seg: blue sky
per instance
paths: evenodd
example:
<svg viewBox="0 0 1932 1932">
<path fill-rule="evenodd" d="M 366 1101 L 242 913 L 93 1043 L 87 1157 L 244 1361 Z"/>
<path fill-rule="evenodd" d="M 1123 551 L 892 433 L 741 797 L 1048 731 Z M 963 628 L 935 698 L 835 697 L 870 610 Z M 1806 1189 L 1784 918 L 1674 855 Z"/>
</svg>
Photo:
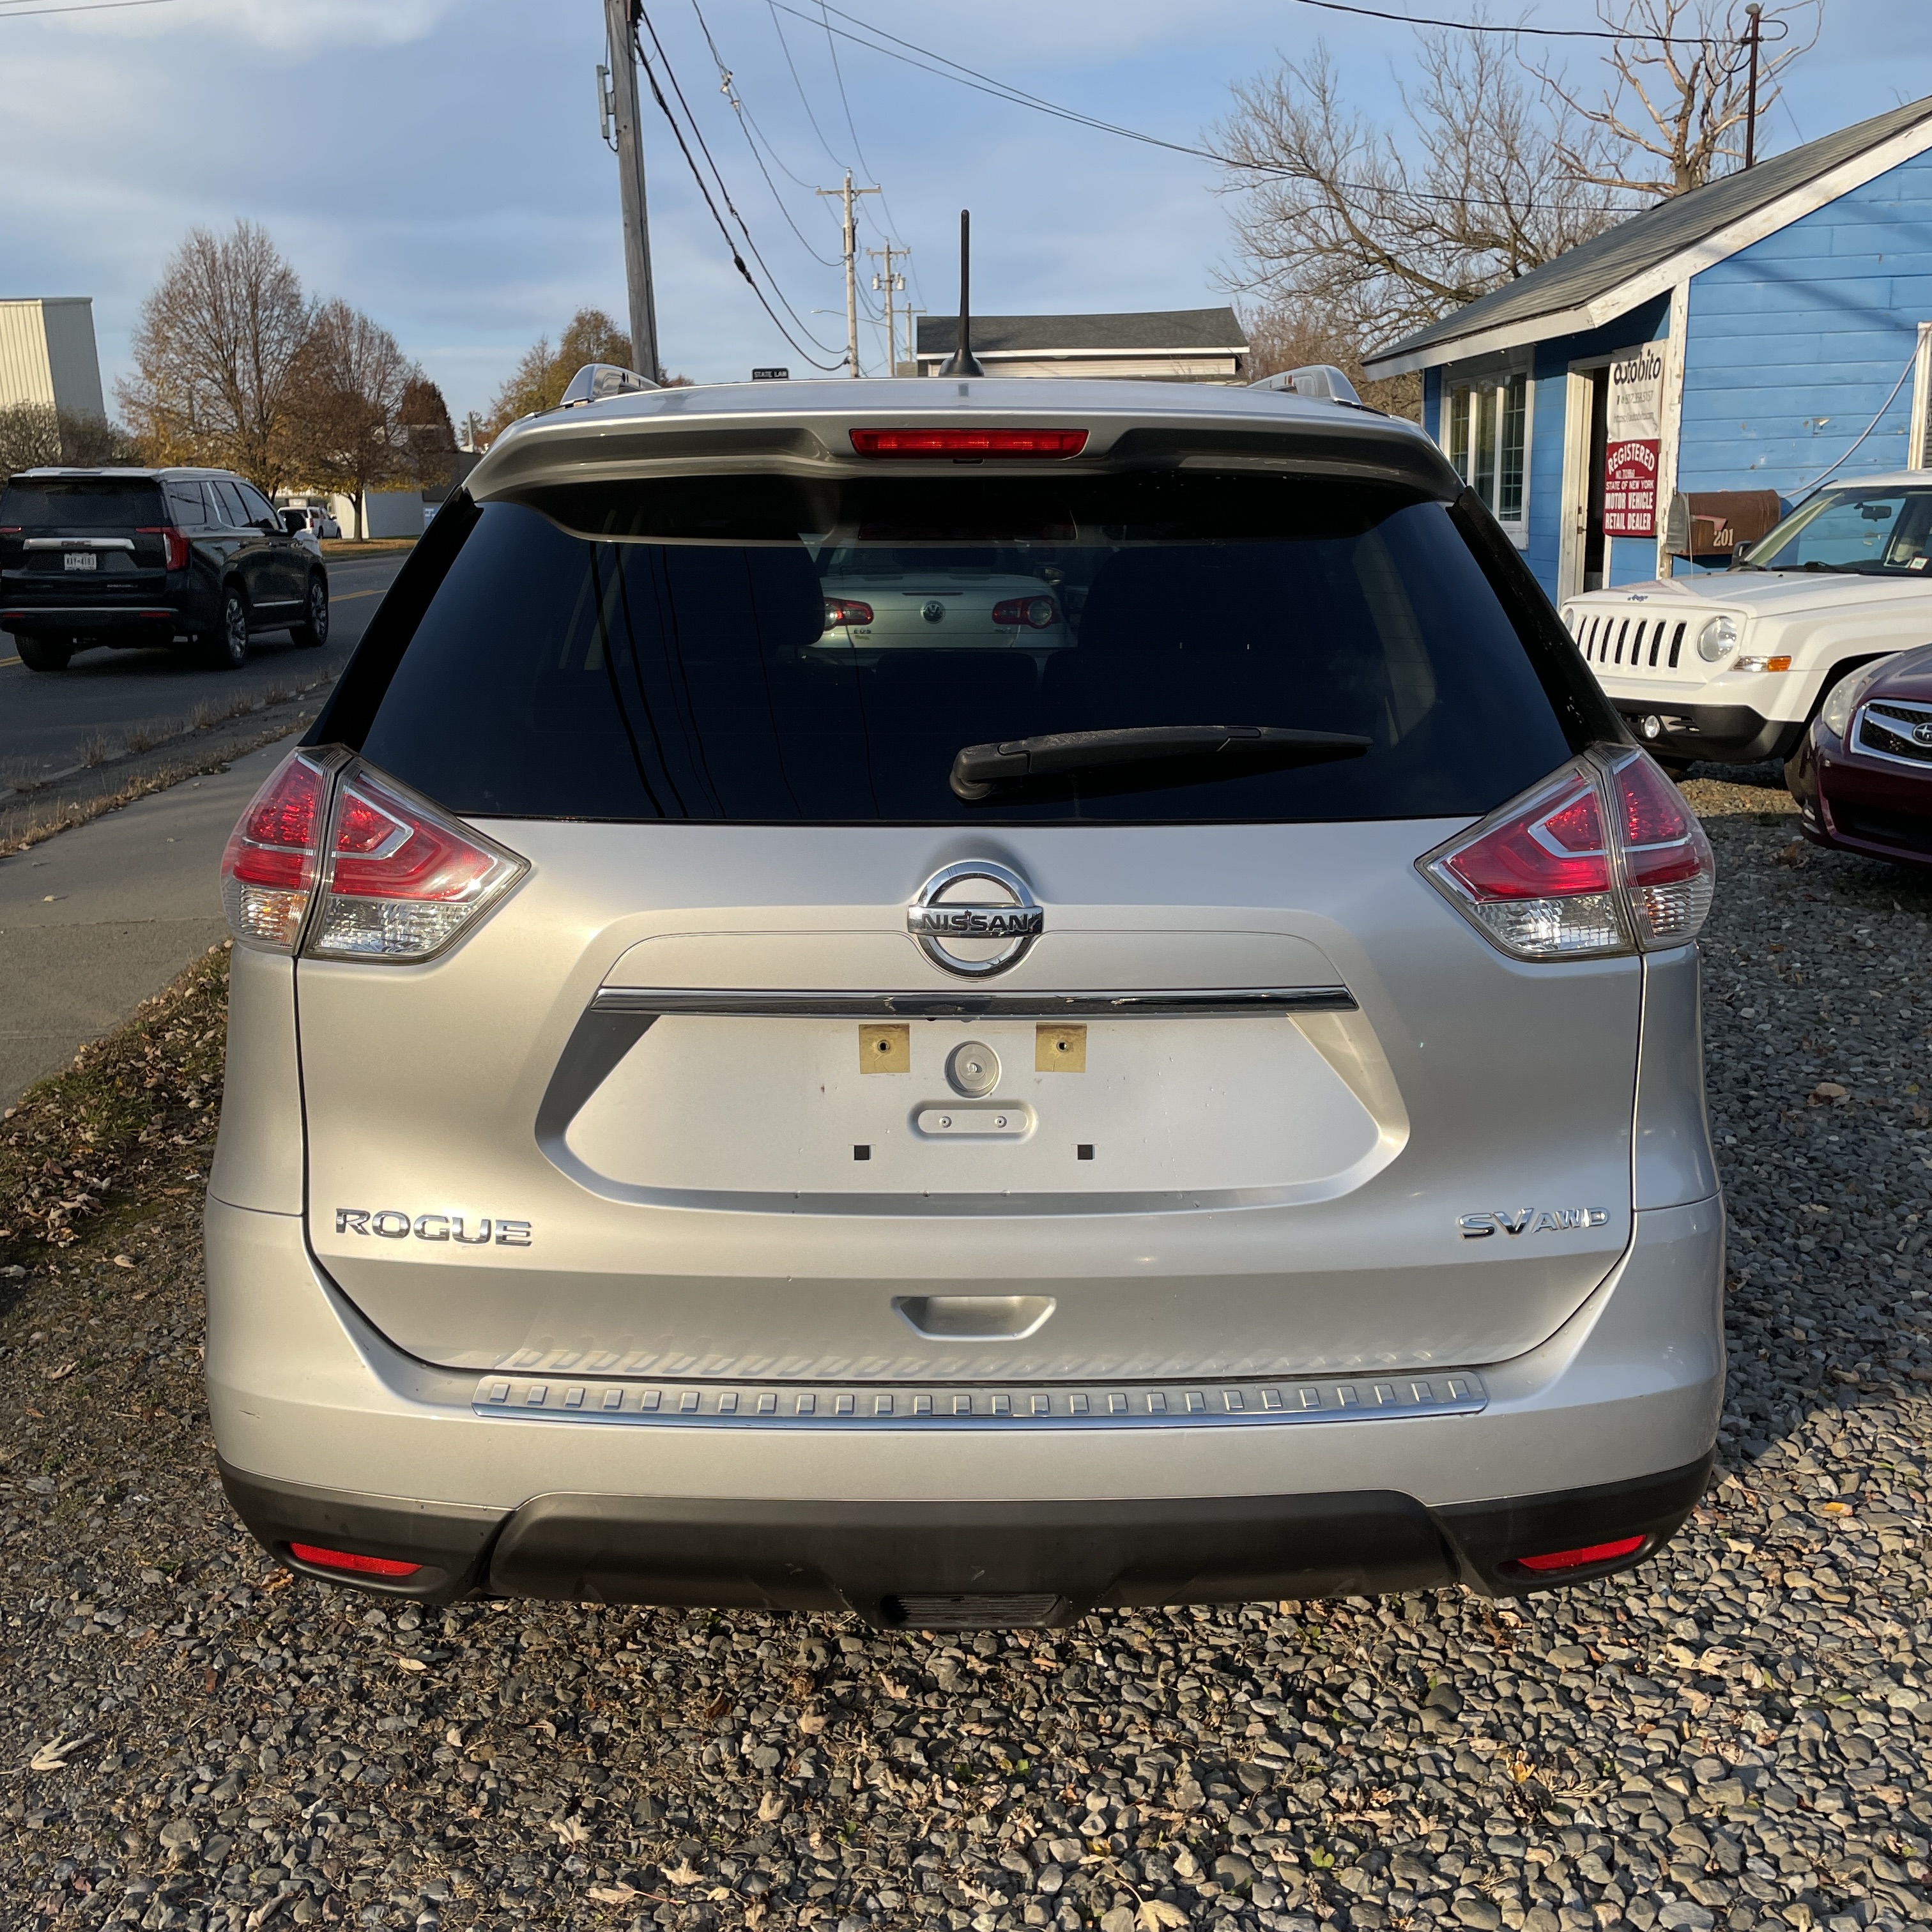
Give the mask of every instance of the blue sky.
<svg viewBox="0 0 1932 1932">
<path fill-rule="evenodd" d="M 248 217 L 264 224 L 316 294 L 343 296 L 385 322 L 444 388 L 454 415 L 484 407 L 523 349 L 586 302 L 625 314 L 615 160 L 598 138 L 592 70 L 604 54 L 600 0 L 188 0 L 44 14 L 62 0 L 0 0 L 0 100 L 5 104 L 4 190 L 0 192 L 0 296 L 89 294 L 110 394 L 141 301 L 186 229 Z M 769 142 L 775 200 L 725 100 L 692 0 L 650 0 L 650 13 L 738 207 L 785 293 L 835 354 L 843 350 L 842 272 L 813 258 L 836 256 L 836 216 L 808 188 L 836 184 L 844 166 L 886 193 L 866 200 L 862 244 L 910 244 L 914 301 L 942 312 L 954 306 L 956 210 L 974 210 L 976 305 L 988 312 L 1197 307 L 1226 300 L 1227 212 L 1211 165 L 1070 126 L 841 43 L 836 73 L 823 29 L 764 0 L 699 0 L 739 95 Z M 1229 86 L 1325 39 L 1363 110 L 1392 117 L 1414 57 L 1406 30 L 1276 0 L 850 0 L 848 12 L 1051 99 L 1180 141 L 1196 141 L 1226 107 Z M 736 380 L 769 362 L 807 373 L 745 289 L 649 98 L 646 124 L 660 332 L 667 364 L 698 380 Z M 1932 89 L 1932 10 L 1915 0 L 1828 0 L 1822 38 L 1764 128 L 1766 147 L 1783 148 Z M 1581 0 L 1525 10 L 1540 26 L 1595 25 Z M 875 327 L 861 341 L 869 368 L 883 368 L 884 340 Z M 1438 0 L 1414 10 L 1467 17 L 1471 0 Z M 1580 75 L 1596 56 L 1581 42 L 1569 57 Z"/>
</svg>

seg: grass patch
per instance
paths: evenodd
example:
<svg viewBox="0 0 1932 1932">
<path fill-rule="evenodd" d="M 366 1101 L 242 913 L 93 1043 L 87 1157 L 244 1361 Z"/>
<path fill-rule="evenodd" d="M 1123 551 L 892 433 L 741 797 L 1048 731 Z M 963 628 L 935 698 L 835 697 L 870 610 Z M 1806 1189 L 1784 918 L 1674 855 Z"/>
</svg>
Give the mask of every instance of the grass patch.
<svg viewBox="0 0 1932 1932">
<path fill-rule="evenodd" d="M 228 950 L 215 947 L 118 1030 L 83 1048 L 69 1069 L 36 1084 L 0 1118 L 0 1274 L 10 1292 L 48 1252 L 70 1247 L 96 1222 L 106 1234 L 118 1214 L 136 1212 L 214 1136 L 218 1120 L 224 1061 Z"/>
</svg>

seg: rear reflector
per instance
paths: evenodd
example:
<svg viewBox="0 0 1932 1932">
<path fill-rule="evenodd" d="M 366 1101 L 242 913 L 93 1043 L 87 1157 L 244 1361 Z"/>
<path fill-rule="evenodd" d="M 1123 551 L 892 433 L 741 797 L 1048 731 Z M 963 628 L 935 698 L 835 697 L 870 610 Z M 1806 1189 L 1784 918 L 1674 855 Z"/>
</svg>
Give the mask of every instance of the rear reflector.
<svg viewBox="0 0 1932 1932">
<path fill-rule="evenodd" d="M 1633 1555 L 1643 1545 L 1646 1538 L 1639 1534 L 1580 1548 L 1512 1559 L 1515 1567 L 1543 1574 L 1585 1568 Z"/>
<path fill-rule="evenodd" d="M 850 434 L 854 449 L 860 455 L 878 458 L 999 457 L 1062 459 L 1079 455 L 1088 440 L 1086 429 L 902 428 L 889 429 L 853 429 Z"/>
<path fill-rule="evenodd" d="M 318 1567 L 357 1574 L 399 1580 L 416 1574 L 424 1567 L 418 1564 L 342 1551 L 293 1542 L 289 1546 L 291 1555 L 301 1562 Z"/>
<path fill-rule="evenodd" d="M 1697 818 L 1670 780 L 1643 751 L 1608 747 L 1576 760 L 1420 862 L 1426 875 L 1502 950 L 1526 960 L 1598 956 L 1683 944 L 1696 938 L 1708 911 L 1714 884 L 1714 860 Z"/>
<path fill-rule="evenodd" d="M 293 754 L 253 800 L 230 838 L 221 868 L 224 908 L 237 940 L 259 949 L 334 958 L 406 962 L 427 959 L 448 946 L 485 908 L 497 902 L 528 868 L 526 861 L 358 761 L 329 766 L 327 752 L 315 758 Z"/>
</svg>

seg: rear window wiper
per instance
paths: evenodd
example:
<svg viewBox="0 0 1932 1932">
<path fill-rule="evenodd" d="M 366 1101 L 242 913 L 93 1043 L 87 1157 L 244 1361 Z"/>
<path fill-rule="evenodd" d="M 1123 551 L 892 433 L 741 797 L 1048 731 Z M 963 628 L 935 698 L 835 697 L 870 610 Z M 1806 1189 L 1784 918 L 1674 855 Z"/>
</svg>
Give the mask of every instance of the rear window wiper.
<svg viewBox="0 0 1932 1932">
<path fill-rule="evenodd" d="M 956 756 L 950 778 L 952 791 L 964 801 L 985 799 L 1001 787 L 1106 768 L 1189 760 L 1201 769 L 1186 772 L 1184 782 L 1203 782 L 1227 775 L 1230 764 L 1274 766 L 1312 764 L 1360 756 L 1371 748 L 1372 740 L 1365 736 L 1269 726 L 1202 724 L 1147 726 L 1047 734 L 963 748 Z"/>
</svg>

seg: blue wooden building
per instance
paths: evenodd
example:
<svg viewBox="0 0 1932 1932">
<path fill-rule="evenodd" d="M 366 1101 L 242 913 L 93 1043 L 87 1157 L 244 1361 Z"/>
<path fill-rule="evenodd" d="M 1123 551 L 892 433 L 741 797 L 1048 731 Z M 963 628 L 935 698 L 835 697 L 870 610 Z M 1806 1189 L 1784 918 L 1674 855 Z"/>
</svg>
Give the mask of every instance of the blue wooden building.
<svg viewBox="0 0 1932 1932">
<path fill-rule="evenodd" d="M 1668 554 L 1663 537 L 1672 493 L 1774 490 L 1789 503 L 1821 480 L 1926 466 L 1932 400 L 1932 98 L 1894 110 L 1660 204 L 1369 358 L 1370 376 L 1423 373 L 1424 425 L 1493 510 L 1553 598 L 1700 567 Z M 1654 536 L 1617 533 L 1646 524 L 1645 490 L 1654 487 Z"/>
</svg>

